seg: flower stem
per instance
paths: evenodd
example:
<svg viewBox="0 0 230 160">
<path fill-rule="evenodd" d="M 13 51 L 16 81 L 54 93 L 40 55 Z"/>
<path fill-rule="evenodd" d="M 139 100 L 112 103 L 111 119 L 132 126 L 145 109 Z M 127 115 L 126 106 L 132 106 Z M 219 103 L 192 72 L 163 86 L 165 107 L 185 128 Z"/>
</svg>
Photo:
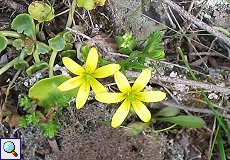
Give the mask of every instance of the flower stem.
<svg viewBox="0 0 230 160">
<path fill-rule="evenodd" d="M 5 65 L 0 69 L 0 75 L 1 75 L 14 65 L 14 63 L 15 63 L 19 60 L 19 56 L 17 57 Z"/>
<path fill-rule="evenodd" d="M 221 117 L 219 117 L 219 116 L 216 110 L 215 110 L 213 105 L 207 96 L 203 89 L 199 89 L 201 90 L 201 93 L 204 98 L 207 102 L 208 105 L 212 111 L 215 116 L 215 117 L 218 121 L 220 125 L 223 129 L 227 135 L 227 137 L 230 144 L 230 131 L 228 126 L 226 126 L 226 125 L 223 121 Z M 195 81 L 199 80 L 198 79 L 195 75 L 189 64 L 184 55 L 181 49 L 178 46 L 178 50 L 180 55 L 181 56 L 184 63 L 188 70 L 189 70 L 190 74 Z"/>
<path fill-rule="evenodd" d="M 38 51 L 36 49 L 33 54 L 34 59 L 36 64 L 40 63 L 40 57 L 39 59 Z"/>
<path fill-rule="evenodd" d="M 53 50 L 53 51 L 50 58 L 49 65 L 49 77 L 53 77 L 54 76 L 53 73 L 53 67 L 55 60 L 56 57 L 58 52 Z"/>
<path fill-rule="evenodd" d="M 18 33 L 14 31 L 10 31 L 4 30 L 5 31 L 0 31 L 0 34 L 4 36 L 8 36 L 11 37 L 24 39 L 26 36 L 22 34 Z"/>
<path fill-rule="evenodd" d="M 77 1 L 75 0 L 73 0 L 71 6 L 68 17 L 66 25 L 66 27 L 71 27 L 73 19 L 74 12 L 77 4 Z"/>
</svg>

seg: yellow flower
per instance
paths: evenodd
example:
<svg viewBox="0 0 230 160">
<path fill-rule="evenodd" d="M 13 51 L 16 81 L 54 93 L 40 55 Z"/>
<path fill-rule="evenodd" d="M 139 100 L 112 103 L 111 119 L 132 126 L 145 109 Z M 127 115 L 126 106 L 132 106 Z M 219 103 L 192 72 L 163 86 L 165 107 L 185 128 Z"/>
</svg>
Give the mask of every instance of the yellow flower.
<svg viewBox="0 0 230 160">
<path fill-rule="evenodd" d="M 162 100 L 166 98 L 166 93 L 161 91 L 145 91 L 141 92 L 145 87 L 149 81 L 151 77 L 151 71 L 150 69 L 146 69 L 142 71 L 142 72 L 131 87 L 125 75 L 118 71 L 114 74 L 115 81 L 121 93 L 101 93 L 96 95 L 96 99 L 101 102 L 106 103 L 115 103 L 123 101 L 122 103 L 117 110 L 112 118 L 112 122 L 111 123 L 112 127 L 116 128 L 116 127 L 120 126 L 127 116 L 131 108 L 131 106 L 142 121 L 147 122 L 151 119 L 151 114 L 149 110 L 147 108 L 142 102 L 157 102 Z"/>
<path fill-rule="evenodd" d="M 97 68 L 98 60 L 98 54 L 97 50 L 94 46 L 89 52 L 88 56 L 86 61 L 85 68 L 84 68 L 71 59 L 67 57 L 63 57 L 62 61 L 65 66 L 69 71 L 78 76 L 72 78 L 68 80 L 61 84 L 58 88 L 61 91 L 65 91 L 73 89 L 77 87 L 79 87 L 79 88 L 76 99 L 76 105 L 77 109 L 79 109 L 83 107 L 89 95 L 90 91 L 90 85 L 95 94 L 96 94 L 104 92 L 107 92 L 106 88 L 95 78 L 104 78 L 112 75 L 121 68 L 119 64 L 109 64 L 99 68 Z"/>
</svg>

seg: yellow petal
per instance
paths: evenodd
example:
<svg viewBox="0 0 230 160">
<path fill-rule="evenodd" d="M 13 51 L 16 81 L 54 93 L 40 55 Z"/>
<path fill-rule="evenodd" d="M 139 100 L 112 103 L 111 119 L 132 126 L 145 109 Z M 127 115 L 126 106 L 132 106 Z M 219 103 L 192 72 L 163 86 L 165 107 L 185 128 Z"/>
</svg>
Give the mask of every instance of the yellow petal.
<svg viewBox="0 0 230 160">
<path fill-rule="evenodd" d="M 73 73 L 77 75 L 79 75 L 83 73 L 84 71 L 85 73 L 85 69 L 74 61 L 68 57 L 63 57 L 62 59 L 63 63 L 68 70 Z"/>
<path fill-rule="evenodd" d="M 133 107 L 134 110 L 139 117 L 143 122 L 148 122 L 151 118 L 151 114 L 149 110 L 147 108 L 141 101 L 137 100 L 133 100 L 131 103 Z"/>
<path fill-rule="evenodd" d="M 90 91 L 90 84 L 87 82 L 86 82 L 82 84 L 79 89 L 76 99 L 76 105 L 77 109 L 81 109 L 85 104 L 86 100 L 87 101 Z"/>
<path fill-rule="evenodd" d="M 106 103 L 110 104 L 108 103 L 117 103 L 123 101 L 125 98 L 125 94 L 121 93 L 110 93 L 106 92 L 108 93 L 102 93 L 96 94 L 96 97 L 95 95 L 96 100 L 100 102 Z"/>
<path fill-rule="evenodd" d="M 83 76 L 78 76 L 73 78 L 72 78 L 64 82 L 60 85 L 59 84 L 58 88 L 60 91 L 65 91 L 73 89 L 80 86 L 84 81 L 84 80 Z"/>
<path fill-rule="evenodd" d="M 120 126 L 127 116 L 129 112 L 130 108 L 130 101 L 126 99 L 124 101 L 119 107 L 116 111 L 112 118 L 111 126 L 115 128 L 119 126 Z"/>
<path fill-rule="evenodd" d="M 137 92 L 139 92 L 144 89 L 147 84 L 149 81 L 151 77 L 151 71 L 150 69 L 146 69 L 141 72 L 141 73 L 135 81 L 132 87 L 132 91 Z"/>
<path fill-rule="evenodd" d="M 116 73 L 115 71 L 114 78 L 116 83 L 119 89 L 122 93 L 126 93 L 131 91 L 131 88 L 129 83 L 125 75 L 118 71 Z"/>
<path fill-rule="evenodd" d="M 94 47 L 92 47 L 89 52 L 87 57 L 86 64 L 86 72 L 89 73 L 93 73 L 95 70 L 97 66 L 98 62 L 98 53 L 96 48 Z"/>
<path fill-rule="evenodd" d="M 110 64 L 106 65 L 95 70 L 93 74 L 92 75 L 96 78 L 104 78 L 112 75 L 121 68 L 119 64 Z"/>
<path fill-rule="evenodd" d="M 146 102 L 158 102 L 164 100 L 166 97 L 166 93 L 161 91 L 143 91 L 145 92 L 140 92 L 136 93 L 136 98 L 141 101 Z"/>
<path fill-rule="evenodd" d="M 97 80 L 94 78 L 93 77 L 90 81 L 90 86 L 91 84 L 92 90 L 93 90 L 95 94 L 106 92 L 107 92 L 106 88 Z"/>
</svg>

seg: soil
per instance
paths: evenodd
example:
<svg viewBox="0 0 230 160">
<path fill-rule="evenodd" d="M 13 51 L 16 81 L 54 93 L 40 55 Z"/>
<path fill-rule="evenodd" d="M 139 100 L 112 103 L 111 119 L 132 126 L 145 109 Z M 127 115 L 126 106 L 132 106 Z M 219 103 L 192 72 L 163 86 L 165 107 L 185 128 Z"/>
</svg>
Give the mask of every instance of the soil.
<svg viewBox="0 0 230 160">
<path fill-rule="evenodd" d="M 57 114 L 57 118 L 61 126 L 57 135 L 52 139 L 47 138 L 42 135 L 39 129 L 32 127 L 23 128 L 17 125 L 18 119 L 25 114 L 18 102 L 20 96 L 28 94 L 29 88 L 42 77 L 47 77 L 47 71 L 39 72 L 41 77 L 35 74 L 28 78 L 25 72 L 21 72 L 15 83 L 11 88 L 5 104 L 7 88 L 17 71 L 11 67 L 9 70 L 0 76 L 0 104 L 1 108 L 6 107 L 8 110 L 0 110 L 1 130 L 0 137 L 22 137 L 22 153 L 23 159 L 34 160 L 79 159 L 86 160 L 127 160 L 131 159 L 140 160 L 203 160 L 208 159 L 210 149 L 213 137 L 215 133 L 216 121 L 213 115 L 208 113 L 188 111 L 185 109 L 181 109 L 181 114 L 190 114 L 202 117 L 206 123 L 205 127 L 198 129 L 194 129 L 177 126 L 165 132 L 156 133 L 144 131 L 135 136 L 130 136 L 125 128 L 120 127 L 116 129 L 112 128 L 109 124 L 113 115 L 117 108 L 117 104 L 113 105 L 107 105 L 98 103 L 92 94 L 83 109 L 77 110 L 72 102 L 61 114 Z M 145 63 L 150 67 L 158 67 L 158 72 L 164 76 L 180 78 L 186 80 L 191 78 L 177 52 L 177 47 L 181 47 L 199 79 L 199 81 L 212 83 L 218 86 L 229 88 L 230 83 L 229 68 L 229 48 L 220 41 L 216 40 L 214 36 L 195 36 L 191 37 L 190 42 L 185 38 L 179 38 L 171 36 L 180 28 L 171 26 L 166 13 L 163 13 L 165 6 L 161 6 L 156 2 L 149 3 L 141 9 L 141 15 L 137 14 L 127 23 L 127 16 L 139 5 L 141 1 L 125 1 L 121 2 L 111 0 L 106 3 L 106 6 L 98 7 L 94 10 L 90 11 L 90 15 L 83 9 L 77 8 L 74 17 L 74 23 L 73 28 L 77 28 L 80 32 L 99 41 L 101 46 L 107 46 L 107 50 L 116 52 L 117 48 L 113 39 L 115 35 L 124 33 L 126 24 L 138 40 L 143 40 L 153 31 L 157 28 L 163 29 L 165 35 L 169 37 L 162 40 L 166 55 L 164 62 L 160 61 L 150 60 Z M 208 106 L 201 97 L 197 88 L 191 85 L 189 86 L 166 82 L 155 81 L 147 86 L 151 88 L 170 90 L 167 100 L 173 101 L 176 99 L 181 106 L 208 109 Z M 27 7 L 33 1 L 29 0 L 0 0 L 0 30 L 10 29 L 10 25 L 12 21 L 18 14 L 27 12 Z M 67 19 L 69 6 L 68 1 L 64 0 L 60 1 L 50 0 L 54 7 L 56 14 L 62 13 L 50 22 L 46 22 L 44 26 L 44 34 L 46 40 L 53 37 L 64 29 Z M 229 123 L 229 96 L 214 91 L 206 90 L 206 92 L 214 104 L 223 108 L 218 110 L 221 114 L 224 110 L 226 117 L 226 123 Z M 14 58 L 19 54 L 12 46 L 8 46 L 7 49 L 0 53 L 0 68 L 8 62 Z M 230 159 L 230 147 L 225 134 L 223 134 L 224 145 L 227 159 Z M 167 105 L 163 103 L 157 103 L 148 106 L 154 113 Z M 151 126 L 147 129 L 162 129 L 170 126 L 170 124 L 161 122 L 157 122 L 155 127 Z M 75 49 L 79 51 L 79 46 L 84 42 L 93 43 L 77 35 L 78 42 L 75 43 Z M 175 13 L 177 19 L 183 28 L 188 22 Z M 213 159 L 220 159 L 219 152 L 215 145 L 213 153 Z M 207 34 L 207 31 L 199 31 L 195 26 L 191 26 L 189 33 L 197 32 Z M 180 1 L 175 1 L 179 4 L 188 9 L 190 2 L 183 3 Z M 103 56 L 109 59 L 104 50 L 105 47 L 98 47 Z M 127 125 L 134 120 L 141 121 L 137 118 L 131 118 L 124 123 Z M 60 55 L 55 62 L 61 66 L 63 66 Z M 222 19 L 221 24 L 228 30 L 229 25 Z M 217 17 L 221 17 L 217 8 L 213 13 Z M 197 13 L 198 8 L 194 7 L 193 13 Z M 200 55 L 194 55 L 195 49 Z M 216 21 L 208 22 L 217 25 Z M 125 57 L 114 57 L 119 60 Z M 25 87 L 25 82 L 31 83 Z M 152 18 L 156 18 L 157 22 L 153 21 Z M 61 73 L 59 69 L 55 74 Z M 43 60 L 49 59 L 44 56 Z M 33 78 L 35 82 L 31 82 Z M 9 121 L 9 114 L 11 117 Z"/>
</svg>

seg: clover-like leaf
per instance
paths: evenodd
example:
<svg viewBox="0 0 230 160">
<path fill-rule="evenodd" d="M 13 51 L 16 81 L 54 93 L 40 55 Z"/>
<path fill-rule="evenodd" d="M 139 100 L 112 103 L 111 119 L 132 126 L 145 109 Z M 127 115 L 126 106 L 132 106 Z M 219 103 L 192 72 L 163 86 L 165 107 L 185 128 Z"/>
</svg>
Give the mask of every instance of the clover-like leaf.
<svg viewBox="0 0 230 160">
<path fill-rule="evenodd" d="M 54 10 L 52 6 L 50 6 L 47 4 L 41 1 L 36 1 L 34 2 L 33 2 L 29 5 L 28 10 L 29 14 L 36 20 L 39 22 L 49 21 L 53 19 L 54 17 Z"/>
<path fill-rule="evenodd" d="M 97 6 L 101 6 L 105 5 L 106 0 L 77 0 L 77 6 L 79 7 L 83 7 L 87 10 L 91 10 L 96 8 Z"/>
<path fill-rule="evenodd" d="M 73 89 L 68 91 L 59 91 L 57 88 L 58 86 L 67 80 L 71 78 L 70 77 L 59 75 L 60 76 L 55 76 L 51 78 L 46 78 L 39 81 L 32 86 L 29 90 L 29 96 L 30 98 L 35 99 L 39 106 L 41 106 L 45 108 L 45 109 L 49 109 L 56 106 L 60 106 L 60 107 L 64 106 L 68 106 L 68 103 L 72 97 L 75 97 L 77 93 L 77 89 Z"/>
<path fill-rule="evenodd" d="M 50 46 L 52 50 L 56 51 L 60 51 L 64 49 L 66 44 L 66 43 L 62 35 L 59 35 L 55 36 L 55 37 L 48 40 L 49 46 Z"/>
<path fill-rule="evenodd" d="M 73 33 L 67 32 L 66 31 L 63 35 L 63 39 L 64 38 L 66 42 L 73 43 L 74 42 L 74 38 L 72 34 Z"/>
<path fill-rule="evenodd" d="M 8 43 L 8 41 L 6 37 L 1 35 L 0 36 L 0 52 L 4 50 L 6 47 Z"/>
<path fill-rule="evenodd" d="M 158 120 L 159 120 L 168 122 L 177 124 L 183 126 L 190 128 L 201 128 L 205 125 L 205 121 L 202 118 L 194 116 L 187 116 L 181 115 L 179 116 L 170 117 L 158 118 Z"/>
<path fill-rule="evenodd" d="M 15 39 L 12 44 L 16 49 L 17 50 L 21 50 L 24 46 L 24 41 L 21 39 Z"/>
<path fill-rule="evenodd" d="M 24 13 L 22 14 L 20 14 L 14 18 L 13 22 L 11 24 L 11 28 L 15 30 L 19 33 L 23 33 L 27 35 L 27 36 L 34 35 L 35 33 L 35 26 L 33 18 L 28 14 Z"/>
<path fill-rule="evenodd" d="M 51 49 L 49 46 L 44 43 L 40 42 L 37 42 L 36 45 L 36 49 L 38 53 L 39 54 L 43 54 L 48 53 Z"/>
</svg>

